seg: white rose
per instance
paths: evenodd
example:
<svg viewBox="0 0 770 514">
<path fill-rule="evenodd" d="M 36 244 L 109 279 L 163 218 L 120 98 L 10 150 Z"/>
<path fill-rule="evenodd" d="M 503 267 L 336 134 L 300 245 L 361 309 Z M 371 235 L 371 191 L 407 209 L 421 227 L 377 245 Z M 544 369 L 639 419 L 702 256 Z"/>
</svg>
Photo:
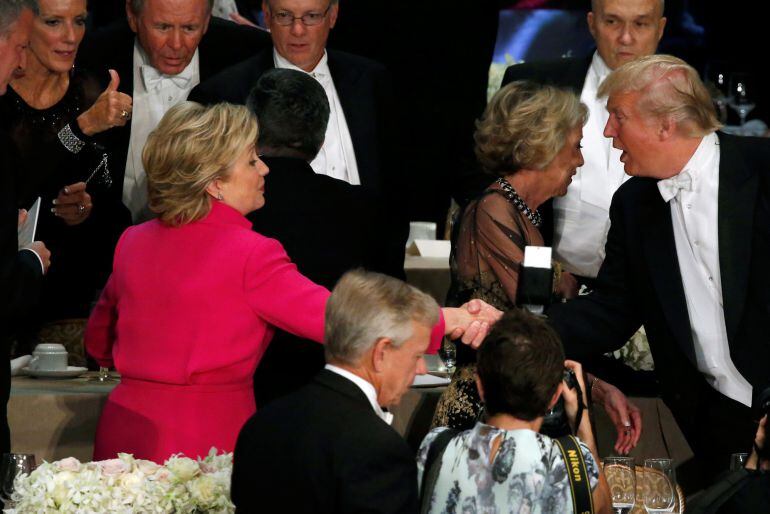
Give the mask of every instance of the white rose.
<svg viewBox="0 0 770 514">
<path fill-rule="evenodd" d="M 101 471 L 105 476 L 109 477 L 113 477 L 118 476 L 127 472 L 130 466 L 125 462 L 119 459 L 112 459 L 96 462 L 97 466 L 101 469 Z"/>
<path fill-rule="evenodd" d="M 81 465 L 80 461 L 74 457 L 70 457 L 57 461 L 55 464 L 57 469 L 61 471 L 78 472 L 80 471 Z"/>
<path fill-rule="evenodd" d="M 171 457 L 166 463 L 166 467 L 176 476 L 178 480 L 185 482 L 190 480 L 200 472 L 200 468 L 197 462 L 191 459 L 184 457 Z"/>
</svg>

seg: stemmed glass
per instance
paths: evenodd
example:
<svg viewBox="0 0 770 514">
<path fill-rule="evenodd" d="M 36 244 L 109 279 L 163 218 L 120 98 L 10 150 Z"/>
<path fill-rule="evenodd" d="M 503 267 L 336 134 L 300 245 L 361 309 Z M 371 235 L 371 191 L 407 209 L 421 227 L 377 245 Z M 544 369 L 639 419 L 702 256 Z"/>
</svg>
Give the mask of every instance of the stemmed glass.
<svg viewBox="0 0 770 514">
<path fill-rule="evenodd" d="M 615 514 L 628 514 L 635 505 L 636 491 L 636 476 L 634 459 L 631 457 L 616 457 L 612 456 L 604 459 L 603 469 L 610 489 L 612 501 L 612 507 Z"/>
<path fill-rule="evenodd" d="M 456 348 L 455 343 L 445 339 L 442 345 L 439 350 L 439 356 L 444 364 L 447 370 L 448 375 L 451 377 L 454 372 L 456 364 Z"/>
<path fill-rule="evenodd" d="M 660 513 L 669 513 L 673 512 L 677 502 L 677 497 L 675 473 L 671 459 L 659 458 L 654 459 L 645 459 L 644 464 L 644 489 L 643 500 L 646 511 L 651 514 Z"/>
<path fill-rule="evenodd" d="M 747 115 L 754 109 L 756 105 L 752 91 L 753 87 L 750 76 L 745 73 L 736 73 L 731 76 L 731 81 L 729 101 L 729 106 L 736 111 L 740 119 L 740 124 L 741 130 L 745 126 Z"/>
<path fill-rule="evenodd" d="M 729 93 L 729 82 L 728 75 L 726 71 L 726 63 L 718 61 L 711 61 L 707 63 L 704 79 L 712 97 L 712 100 L 716 108 L 720 122 L 727 123 L 727 108 Z"/>
<path fill-rule="evenodd" d="M 10 506 L 12 502 L 12 496 L 15 489 L 15 479 L 22 474 L 29 474 L 36 468 L 35 457 L 31 454 L 26 454 L 4 453 L 0 465 L 0 496 L 6 508 Z"/>
</svg>

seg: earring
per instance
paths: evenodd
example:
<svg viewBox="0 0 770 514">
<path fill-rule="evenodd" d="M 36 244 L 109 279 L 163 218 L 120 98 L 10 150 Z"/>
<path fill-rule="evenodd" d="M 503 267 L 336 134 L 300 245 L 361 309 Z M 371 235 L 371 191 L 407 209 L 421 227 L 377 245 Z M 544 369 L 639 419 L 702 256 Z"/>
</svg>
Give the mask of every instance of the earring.
<svg viewBox="0 0 770 514">
<path fill-rule="evenodd" d="M 224 199 L 224 198 L 221 192 L 218 192 L 217 194 L 217 198 L 219 201 L 223 201 Z"/>
</svg>

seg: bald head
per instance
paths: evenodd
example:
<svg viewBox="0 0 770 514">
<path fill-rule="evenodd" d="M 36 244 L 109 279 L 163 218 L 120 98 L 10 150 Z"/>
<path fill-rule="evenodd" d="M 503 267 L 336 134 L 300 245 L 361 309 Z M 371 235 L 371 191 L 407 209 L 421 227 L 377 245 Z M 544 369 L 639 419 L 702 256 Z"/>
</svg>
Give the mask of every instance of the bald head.
<svg viewBox="0 0 770 514">
<path fill-rule="evenodd" d="M 654 54 L 664 31 L 666 20 L 663 16 L 664 0 L 592 0 L 592 11 L 588 13 L 587 18 L 589 29 L 596 43 L 598 53 L 610 69 L 615 69 L 629 61 L 647 55 Z"/>
</svg>

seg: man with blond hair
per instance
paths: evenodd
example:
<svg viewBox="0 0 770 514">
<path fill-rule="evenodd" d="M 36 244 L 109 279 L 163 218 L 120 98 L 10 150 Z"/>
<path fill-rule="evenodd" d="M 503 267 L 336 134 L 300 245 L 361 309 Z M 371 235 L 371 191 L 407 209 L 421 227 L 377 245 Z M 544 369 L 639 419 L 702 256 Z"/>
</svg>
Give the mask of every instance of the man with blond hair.
<svg viewBox="0 0 770 514">
<path fill-rule="evenodd" d="M 695 454 L 695 468 L 705 481 L 727 467 L 731 453 L 749 448 L 757 425 L 752 421 L 751 404 L 770 383 L 770 353 L 766 325 L 770 303 L 770 275 L 765 271 L 770 254 L 770 141 L 722 134 L 709 95 L 694 69 L 675 56 L 648 56 L 619 67 L 601 84 L 598 94 L 607 98 L 609 118 L 604 132 L 620 155 L 626 173 L 633 177 L 620 187 L 612 202 L 606 255 L 593 293 L 552 309 L 551 318 L 572 358 L 619 349 L 642 323 L 646 327 L 663 398 L 672 411 Z"/>
</svg>

